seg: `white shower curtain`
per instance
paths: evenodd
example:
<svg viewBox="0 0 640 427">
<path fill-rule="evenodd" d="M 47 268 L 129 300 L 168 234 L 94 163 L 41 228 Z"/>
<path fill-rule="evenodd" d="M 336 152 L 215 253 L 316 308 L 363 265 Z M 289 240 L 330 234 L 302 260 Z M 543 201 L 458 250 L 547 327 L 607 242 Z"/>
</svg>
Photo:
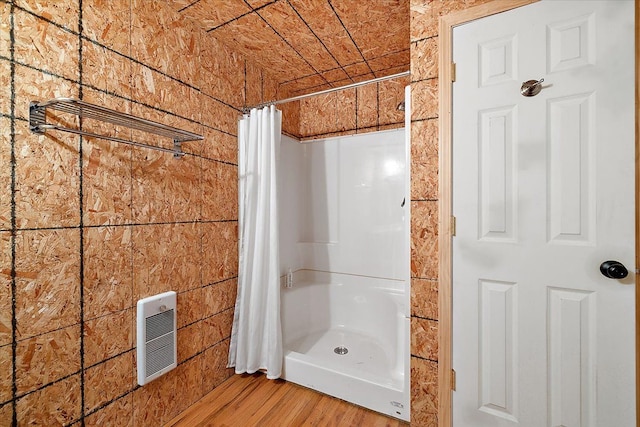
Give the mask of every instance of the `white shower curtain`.
<svg viewBox="0 0 640 427">
<path fill-rule="evenodd" d="M 240 120 L 238 132 L 239 146 L 239 266 L 238 289 L 229 354 L 229 367 L 235 367 L 235 373 L 252 373 L 264 369 L 269 379 L 280 378 L 283 358 L 280 312 L 280 289 L 277 192 L 277 162 L 279 155 L 282 113 L 272 106 L 261 109 L 254 109 Z"/>
</svg>

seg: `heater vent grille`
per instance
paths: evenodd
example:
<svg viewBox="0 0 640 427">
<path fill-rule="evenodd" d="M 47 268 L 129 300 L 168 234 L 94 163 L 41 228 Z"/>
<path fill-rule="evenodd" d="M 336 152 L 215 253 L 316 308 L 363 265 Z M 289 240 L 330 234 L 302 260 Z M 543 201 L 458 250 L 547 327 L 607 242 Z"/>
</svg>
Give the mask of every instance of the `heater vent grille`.
<svg viewBox="0 0 640 427">
<path fill-rule="evenodd" d="M 167 292 L 140 300 L 137 304 L 137 358 L 138 384 L 143 385 L 164 374 L 177 366 L 176 331 L 176 292 Z"/>
<path fill-rule="evenodd" d="M 174 335 L 172 331 L 171 333 L 167 334 L 147 343 L 146 350 L 146 358 L 147 362 L 146 369 L 146 376 L 149 377 L 174 363 L 173 352 L 174 354 Z"/>
<path fill-rule="evenodd" d="M 174 310 L 167 310 L 167 311 L 145 318 L 146 324 L 146 337 L 145 341 L 149 342 L 161 336 L 172 332 L 174 321 Z"/>
</svg>

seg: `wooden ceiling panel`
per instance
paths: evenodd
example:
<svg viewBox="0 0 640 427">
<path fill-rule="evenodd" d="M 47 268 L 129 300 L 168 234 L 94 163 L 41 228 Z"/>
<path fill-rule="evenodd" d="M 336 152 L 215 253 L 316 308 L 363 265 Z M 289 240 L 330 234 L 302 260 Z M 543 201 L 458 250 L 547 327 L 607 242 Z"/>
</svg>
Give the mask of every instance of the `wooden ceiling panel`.
<svg viewBox="0 0 640 427">
<path fill-rule="evenodd" d="M 354 82 L 401 72 L 410 69 L 409 38 L 410 0 L 169 0 L 176 13 L 195 22 L 207 32 L 206 37 L 210 37 L 224 44 L 253 61 L 274 77 L 282 88 L 278 94 L 311 92 L 333 86 L 341 86 Z"/>
<path fill-rule="evenodd" d="M 342 66 L 363 60 L 357 47 L 345 29 L 328 1 L 320 0 L 288 0 L 288 3 L 294 8 L 313 30 L 316 35 L 322 40 L 328 49 Z"/>
<path fill-rule="evenodd" d="M 302 91 L 310 91 L 323 90 L 321 88 L 327 88 L 331 87 L 320 75 L 313 75 L 294 80 L 286 83 L 286 87 L 288 88 L 288 93 L 291 93 L 293 95 L 298 95 Z"/>
<path fill-rule="evenodd" d="M 258 11 L 258 14 L 265 19 L 272 29 L 289 43 L 293 48 L 297 52 L 318 72 L 326 71 L 339 67 L 336 61 L 304 22 L 286 1 L 280 1 L 265 7 Z"/>
<path fill-rule="evenodd" d="M 277 0 L 246 0 L 247 3 L 254 9 L 256 9 L 271 3 L 273 3 Z"/>
<path fill-rule="evenodd" d="M 170 0 L 171 7 L 176 11 L 180 11 L 198 1 L 199 0 Z"/>
<path fill-rule="evenodd" d="M 282 86 L 287 88 L 288 97 L 292 97 L 320 91 L 333 88 L 329 84 L 325 84 L 317 86 L 310 87 L 305 87 L 301 84 L 296 83 L 294 84 L 286 84 Z"/>
<path fill-rule="evenodd" d="M 331 70 L 321 73 L 325 80 L 330 83 L 339 82 L 346 84 L 345 81 L 349 80 L 349 77 L 344 69 L 340 68 L 335 69 Z"/>
<path fill-rule="evenodd" d="M 410 51 L 411 50 L 407 49 L 402 51 L 393 53 L 375 58 L 368 61 L 369 65 L 376 75 L 382 76 L 387 74 L 384 73 L 385 70 L 393 68 L 400 66 L 405 66 L 405 70 L 410 68 Z"/>
<path fill-rule="evenodd" d="M 401 51 L 408 48 L 410 42 L 409 33 L 409 2 L 405 0 L 380 0 L 364 2 L 359 2 L 351 0 L 329 0 L 342 22 L 364 56 L 367 61 L 392 52 Z"/>
<path fill-rule="evenodd" d="M 407 65 L 400 65 L 402 66 L 398 66 L 391 68 L 387 69 L 382 72 L 381 71 L 377 72 L 376 73 L 376 77 L 390 76 L 391 75 L 401 73 L 408 71 L 409 66 Z"/>
<path fill-rule="evenodd" d="M 182 10 L 182 14 L 196 22 L 205 30 L 209 30 L 217 27 L 251 12 L 251 8 L 242 0 L 201 0 Z"/>
<path fill-rule="evenodd" d="M 361 82 L 365 81 L 370 80 L 376 77 L 373 73 L 369 72 L 369 73 L 353 76 L 352 79 L 355 82 Z"/>
<path fill-rule="evenodd" d="M 372 71 L 367 63 L 363 61 L 346 66 L 345 70 L 350 77 L 353 78 L 366 74 L 370 74 Z"/>
<path fill-rule="evenodd" d="M 262 18 L 255 13 L 251 13 L 214 30 L 209 33 L 227 45 L 233 47 L 247 57 L 253 59 L 273 75 L 284 80 L 314 74 L 312 68 L 288 45 L 266 24 Z"/>
</svg>

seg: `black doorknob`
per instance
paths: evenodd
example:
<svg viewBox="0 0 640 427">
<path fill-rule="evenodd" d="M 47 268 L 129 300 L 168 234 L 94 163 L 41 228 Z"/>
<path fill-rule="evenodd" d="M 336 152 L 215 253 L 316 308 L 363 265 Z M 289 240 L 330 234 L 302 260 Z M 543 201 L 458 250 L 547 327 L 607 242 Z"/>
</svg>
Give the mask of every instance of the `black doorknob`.
<svg viewBox="0 0 640 427">
<path fill-rule="evenodd" d="M 621 263 L 617 261 L 609 260 L 611 261 L 606 261 L 601 264 L 600 269 L 601 272 L 605 277 L 613 279 L 622 279 L 628 276 L 628 271 L 625 266 Z"/>
</svg>

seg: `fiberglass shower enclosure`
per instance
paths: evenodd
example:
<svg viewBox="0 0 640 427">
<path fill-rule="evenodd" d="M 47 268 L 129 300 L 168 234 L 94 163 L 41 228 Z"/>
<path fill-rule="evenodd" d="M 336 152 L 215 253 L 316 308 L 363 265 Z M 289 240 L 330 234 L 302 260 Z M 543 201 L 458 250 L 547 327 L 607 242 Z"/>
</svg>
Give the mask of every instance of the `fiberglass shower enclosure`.
<svg viewBox="0 0 640 427">
<path fill-rule="evenodd" d="M 409 419 L 409 198 L 408 137 L 404 128 L 300 143 L 283 136 L 279 169 L 280 251 L 282 284 L 281 311 L 284 359 L 283 375 L 285 379 L 401 419 Z"/>
</svg>

